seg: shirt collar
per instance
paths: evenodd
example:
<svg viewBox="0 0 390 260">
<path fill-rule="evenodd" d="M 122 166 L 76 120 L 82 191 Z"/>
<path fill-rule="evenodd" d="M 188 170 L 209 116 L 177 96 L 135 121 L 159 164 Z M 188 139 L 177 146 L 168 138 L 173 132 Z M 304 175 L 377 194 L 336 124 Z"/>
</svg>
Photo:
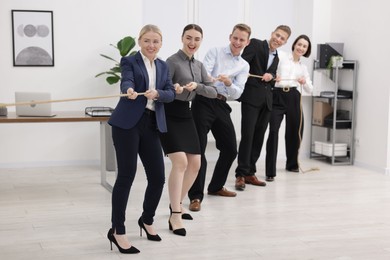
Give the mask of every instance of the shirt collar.
<svg viewBox="0 0 390 260">
<path fill-rule="evenodd" d="M 184 60 L 188 60 L 189 61 L 194 62 L 194 60 L 195 60 L 193 56 L 190 58 L 188 57 L 186 53 L 182 50 L 180 49 L 178 52 L 179 56 Z"/>
<path fill-rule="evenodd" d="M 270 44 L 268 40 L 266 40 L 267 44 L 268 44 L 269 54 L 269 55 L 273 54 L 275 57 L 277 54 L 277 50 L 275 49 L 272 53 L 270 48 L 269 45 Z"/>
<path fill-rule="evenodd" d="M 234 58 L 232 59 L 239 60 L 240 56 L 241 55 L 235 56 L 233 55 L 231 51 L 230 45 L 227 45 L 229 46 L 223 48 L 223 50 L 225 53 L 226 54 L 230 55 L 230 56 Z"/>
<path fill-rule="evenodd" d="M 149 62 L 149 59 L 144 55 L 143 54 L 140 50 L 140 53 L 144 62 Z M 156 60 L 158 58 L 156 57 L 155 56 L 153 60 Z"/>
<path fill-rule="evenodd" d="M 291 54 L 290 52 L 288 55 L 289 60 L 293 62 L 295 62 L 293 56 L 292 52 Z M 299 59 L 298 61 L 299 65 L 301 62 Z"/>
</svg>

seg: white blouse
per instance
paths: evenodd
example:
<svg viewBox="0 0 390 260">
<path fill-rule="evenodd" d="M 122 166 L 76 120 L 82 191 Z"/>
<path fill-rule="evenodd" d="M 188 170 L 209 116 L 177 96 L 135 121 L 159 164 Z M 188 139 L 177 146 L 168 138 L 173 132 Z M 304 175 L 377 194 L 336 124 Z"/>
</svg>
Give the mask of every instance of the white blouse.
<svg viewBox="0 0 390 260">
<path fill-rule="evenodd" d="M 311 94 L 313 90 L 312 82 L 306 65 L 301 63 L 300 61 L 296 62 L 293 60 L 293 56 L 291 53 L 287 54 L 288 53 L 282 51 L 278 51 L 279 61 L 277 72 L 277 75 L 282 79 L 278 82 L 276 82 L 275 87 L 283 88 L 288 86 L 291 87 L 296 87 L 300 93 L 302 89 L 300 85 L 297 80 L 298 78 L 305 77 L 306 83 L 302 86 L 304 91 L 308 94 Z"/>
</svg>

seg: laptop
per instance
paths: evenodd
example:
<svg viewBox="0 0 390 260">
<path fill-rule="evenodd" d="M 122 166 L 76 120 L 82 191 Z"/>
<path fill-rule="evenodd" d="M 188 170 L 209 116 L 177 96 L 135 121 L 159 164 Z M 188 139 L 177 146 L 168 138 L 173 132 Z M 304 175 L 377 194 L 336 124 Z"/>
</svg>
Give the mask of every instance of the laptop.
<svg viewBox="0 0 390 260">
<path fill-rule="evenodd" d="M 38 104 L 20 105 L 16 105 L 16 115 L 22 117 L 52 117 L 56 115 L 52 113 L 51 103 L 47 103 L 43 104 Z M 22 103 L 29 102 L 33 103 L 35 101 L 47 101 L 51 100 L 51 94 L 48 92 L 15 92 L 15 103 Z"/>
</svg>

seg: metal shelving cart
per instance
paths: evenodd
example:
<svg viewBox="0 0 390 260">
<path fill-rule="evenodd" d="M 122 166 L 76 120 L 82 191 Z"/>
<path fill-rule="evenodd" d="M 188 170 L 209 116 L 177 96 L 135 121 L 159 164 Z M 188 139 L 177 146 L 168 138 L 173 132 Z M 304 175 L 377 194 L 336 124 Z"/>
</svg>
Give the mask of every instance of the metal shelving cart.
<svg viewBox="0 0 390 260">
<path fill-rule="evenodd" d="M 354 160 L 355 136 L 355 110 L 356 92 L 357 72 L 358 62 L 355 60 L 343 60 L 342 65 L 330 68 L 319 68 L 319 60 L 315 60 L 313 66 L 313 85 L 324 83 L 316 81 L 315 73 L 319 73 L 320 77 L 325 77 L 328 81 L 325 85 L 326 91 L 313 93 L 312 105 L 313 111 L 311 126 L 311 139 L 310 158 L 321 159 L 329 162 L 333 165 L 344 165 L 353 164 Z"/>
</svg>

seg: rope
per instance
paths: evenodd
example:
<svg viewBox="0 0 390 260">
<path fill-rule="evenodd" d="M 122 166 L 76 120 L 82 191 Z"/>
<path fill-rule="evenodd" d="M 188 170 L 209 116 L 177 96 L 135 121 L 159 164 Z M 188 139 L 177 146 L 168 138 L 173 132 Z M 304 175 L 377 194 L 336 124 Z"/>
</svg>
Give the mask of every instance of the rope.
<svg viewBox="0 0 390 260">
<path fill-rule="evenodd" d="M 301 91 L 299 104 L 300 106 L 300 119 L 298 132 L 299 142 L 299 146 L 297 156 L 298 167 L 301 172 L 304 173 L 310 172 L 313 171 L 318 171 L 321 170 L 317 167 L 313 167 L 307 170 L 303 170 L 299 161 L 299 153 L 301 145 L 302 139 L 301 132 L 303 123 L 302 98 L 303 88 L 301 84 L 300 87 Z"/>
<path fill-rule="evenodd" d="M 0 107 L 9 107 L 16 106 L 29 105 L 44 104 L 51 103 L 66 102 L 77 101 L 88 100 L 101 99 L 119 97 L 126 97 L 129 95 L 127 94 L 119 94 L 119 95 L 99 96 L 92 97 L 76 98 L 63 99 L 53 100 L 43 100 L 33 101 L 35 100 L 30 101 L 13 103 L 0 103 Z M 264 78 L 262 76 L 252 74 L 248 74 L 248 77 Z M 138 93 L 138 95 L 143 95 L 146 93 Z M 294 80 L 292 79 L 281 79 L 284 80 Z"/>
<path fill-rule="evenodd" d="M 75 101 L 88 100 L 101 99 L 119 97 L 125 97 L 130 96 L 127 94 L 116 94 L 118 95 L 98 96 L 93 97 L 75 98 L 64 99 L 50 100 L 40 100 L 34 101 L 34 100 L 27 102 L 8 103 L 2 104 L 4 103 L 0 103 L 0 107 L 7 107 L 16 106 L 29 105 L 44 104 L 51 103 L 66 102 Z M 143 95 L 146 93 L 136 93 L 139 95 Z"/>
<path fill-rule="evenodd" d="M 263 76 L 252 74 L 248 74 L 248 77 L 253 77 L 263 79 Z M 297 79 L 280 79 L 280 81 L 286 81 L 295 80 Z M 271 79 L 275 81 L 277 79 Z"/>
</svg>

